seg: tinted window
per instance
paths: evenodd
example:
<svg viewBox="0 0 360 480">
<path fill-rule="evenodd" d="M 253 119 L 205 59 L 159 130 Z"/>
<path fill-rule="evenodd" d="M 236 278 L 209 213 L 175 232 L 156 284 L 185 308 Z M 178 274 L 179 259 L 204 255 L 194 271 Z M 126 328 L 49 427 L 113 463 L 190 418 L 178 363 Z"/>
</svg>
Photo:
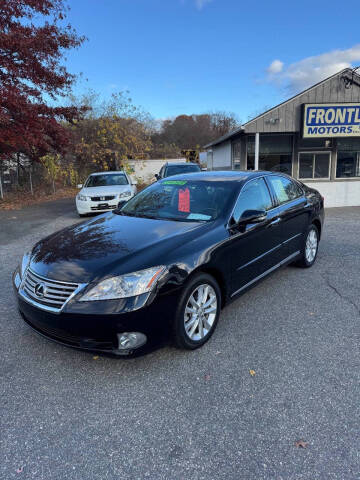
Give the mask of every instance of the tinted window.
<svg viewBox="0 0 360 480">
<path fill-rule="evenodd" d="M 128 183 L 127 177 L 123 174 L 121 173 L 119 174 L 114 174 L 94 175 L 90 176 L 87 181 L 84 187 L 112 186 L 117 185 L 127 185 Z"/>
<path fill-rule="evenodd" d="M 320 153 L 307 153 L 301 152 L 299 156 L 299 178 L 329 178 L 330 157 L 330 152 Z"/>
<path fill-rule="evenodd" d="M 177 180 L 165 179 L 151 185 L 142 191 L 126 203 L 118 213 L 127 215 L 180 221 L 206 221 L 213 220 L 223 214 L 225 210 L 230 208 L 236 191 L 236 185 L 230 182 L 216 182 Z"/>
<path fill-rule="evenodd" d="M 269 176 L 268 179 L 272 186 L 279 203 L 281 204 L 294 199 L 302 195 L 302 191 L 300 187 L 294 182 L 287 178 L 278 176 Z"/>
<path fill-rule="evenodd" d="M 259 178 L 251 181 L 243 187 L 235 207 L 233 217 L 236 222 L 240 219 L 245 211 L 250 210 L 267 210 L 272 207 L 272 203 L 270 195 L 267 187 L 265 182 L 263 178 Z"/>
<path fill-rule="evenodd" d="M 184 165 L 171 165 L 167 167 L 165 177 L 181 174 L 201 171 L 200 167 L 197 165 L 186 165 L 184 162 Z"/>
<path fill-rule="evenodd" d="M 337 161 L 336 176 L 337 178 L 356 177 L 360 177 L 360 152 L 342 151 L 338 151 Z"/>
</svg>

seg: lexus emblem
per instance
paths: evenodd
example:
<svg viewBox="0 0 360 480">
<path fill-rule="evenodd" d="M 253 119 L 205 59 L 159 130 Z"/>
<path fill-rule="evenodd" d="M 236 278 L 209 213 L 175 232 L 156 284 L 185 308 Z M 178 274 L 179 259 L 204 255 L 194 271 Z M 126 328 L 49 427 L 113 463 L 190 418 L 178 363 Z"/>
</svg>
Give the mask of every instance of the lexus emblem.
<svg viewBox="0 0 360 480">
<path fill-rule="evenodd" d="M 46 294 L 47 293 L 47 289 L 44 283 L 39 283 L 35 285 L 34 290 L 35 295 L 39 298 L 43 298 Z"/>
<path fill-rule="evenodd" d="M 105 200 L 105 197 L 100 197 L 100 200 L 103 201 Z"/>
</svg>

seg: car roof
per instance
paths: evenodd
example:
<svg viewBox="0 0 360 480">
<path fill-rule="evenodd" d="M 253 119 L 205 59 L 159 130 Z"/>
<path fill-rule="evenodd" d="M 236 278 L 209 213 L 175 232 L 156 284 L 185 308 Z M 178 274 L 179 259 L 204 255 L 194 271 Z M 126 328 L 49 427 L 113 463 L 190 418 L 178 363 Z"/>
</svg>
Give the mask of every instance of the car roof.
<svg viewBox="0 0 360 480">
<path fill-rule="evenodd" d="M 102 175 L 113 174 L 117 174 L 122 173 L 120 174 L 125 174 L 125 171 L 121 170 L 117 170 L 119 171 L 107 171 L 99 172 L 95 172 L 89 175 L 91 176 Z"/>
<path fill-rule="evenodd" d="M 164 165 L 169 166 L 180 166 L 189 165 L 193 166 L 195 165 L 200 167 L 200 165 L 194 162 L 168 162 Z"/>
<path fill-rule="evenodd" d="M 177 179 L 186 178 L 186 180 L 215 181 L 242 182 L 249 179 L 258 177 L 260 176 L 273 174 L 275 172 L 263 171 L 231 171 L 225 170 L 227 171 L 205 171 L 180 174 L 175 175 L 171 176 L 171 179 Z M 166 178 L 163 180 L 167 180 L 167 176 Z"/>
</svg>

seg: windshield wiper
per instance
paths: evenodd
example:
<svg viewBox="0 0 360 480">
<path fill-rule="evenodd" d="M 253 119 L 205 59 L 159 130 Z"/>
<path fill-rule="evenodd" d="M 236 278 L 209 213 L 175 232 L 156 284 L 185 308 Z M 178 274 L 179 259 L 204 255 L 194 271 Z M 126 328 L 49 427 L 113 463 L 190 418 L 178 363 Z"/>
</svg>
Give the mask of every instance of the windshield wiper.
<svg viewBox="0 0 360 480">
<path fill-rule="evenodd" d="M 113 210 L 113 213 L 115 213 L 119 215 L 132 217 L 143 218 L 155 219 L 159 219 L 160 218 L 153 215 L 146 215 L 140 212 L 133 212 L 135 213 L 129 212 L 125 212 L 121 210 Z"/>
<path fill-rule="evenodd" d="M 134 213 L 123 212 L 123 211 L 119 209 L 116 209 L 112 211 L 115 215 L 116 214 L 124 216 L 138 217 L 138 215 Z"/>
</svg>

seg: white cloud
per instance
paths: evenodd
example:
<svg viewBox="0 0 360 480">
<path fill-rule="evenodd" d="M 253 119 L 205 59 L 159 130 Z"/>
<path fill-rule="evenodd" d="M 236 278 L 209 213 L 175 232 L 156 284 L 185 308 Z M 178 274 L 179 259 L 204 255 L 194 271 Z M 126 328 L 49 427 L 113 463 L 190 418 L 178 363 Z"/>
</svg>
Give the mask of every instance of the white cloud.
<svg viewBox="0 0 360 480">
<path fill-rule="evenodd" d="M 212 1 L 213 0 L 195 0 L 195 3 L 198 10 L 202 10 L 204 6 Z"/>
<path fill-rule="evenodd" d="M 307 88 L 316 83 L 328 77 L 345 68 L 351 68 L 354 63 L 360 63 L 360 43 L 348 49 L 342 50 L 339 49 L 315 56 L 308 57 L 293 63 L 286 66 L 279 60 L 274 60 L 267 69 L 267 80 L 272 83 L 280 87 L 286 87 L 292 93 L 296 93 Z"/>
<path fill-rule="evenodd" d="M 269 66 L 266 71 L 270 74 L 276 74 L 281 72 L 283 68 L 284 64 L 283 62 L 277 59 L 275 59 Z"/>
</svg>

